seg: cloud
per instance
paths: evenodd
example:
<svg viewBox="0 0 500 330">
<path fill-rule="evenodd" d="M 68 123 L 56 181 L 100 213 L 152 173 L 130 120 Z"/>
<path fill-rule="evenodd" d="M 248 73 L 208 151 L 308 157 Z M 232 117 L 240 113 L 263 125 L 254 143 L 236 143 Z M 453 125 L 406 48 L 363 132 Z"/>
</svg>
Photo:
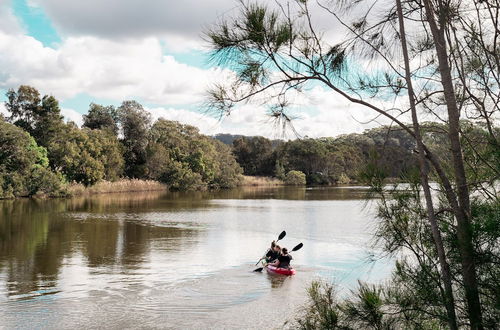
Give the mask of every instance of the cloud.
<svg viewBox="0 0 500 330">
<path fill-rule="evenodd" d="M 63 101 L 82 93 L 98 99 L 106 99 L 118 102 L 128 99 L 136 99 L 148 104 L 159 105 L 148 109 L 155 118 L 162 117 L 199 127 L 203 133 L 211 135 L 219 133 L 258 135 L 274 138 L 281 136 L 282 131 L 273 124 L 264 107 L 252 104 L 240 106 L 223 120 L 189 110 L 204 101 L 205 91 L 210 83 L 232 73 L 218 68 L 202 69 L 181 63 L 173 56 L 165 55 L 165 42 L 168 48 L 196 47 L 201 44 L 200 34 L 203 27 L 214 22 L 222 15 L 226 17 L 237 13 L 237 2 L 230 0 L 201 1 L 187 0 L 173 4 L 167 1 L 151 0 L 146 6 L 137 0 L 83 1 L 30 0 L 29 5 L 38 6 L 47 13 L 61 33 L 62 40 L 55 49 L 47 47 L 34 38 L 23 34 L 15 18 L 5 5 L 0 5 L 0 89 L 16 88 L 21 84 L 30 84 L 45 94 L 51 94 Z M 292 113 L 299 116 L 293 123 L 299 135 L 313 137 L 330 136 L 363 130 L 378 123 L 361 124 L 374 118 L 374 112 L 358 105 L 350 104 L 340 96 L 322 88 L 315 88 L 305 95 L 298 95 Z M 313 18 L 335 38 L 342 34 L 340 30 L 331 31 L 337 24 L 331 16 L 318 8 L 313 8 Z M 82 119 L 81 114 L 75 110 L 62 107 L 64 117 L 81 125 Z M 288 137 L 293 137 L 293 133 L 288 130 Z"/>
<path fill-rule="evenodd" d="M 72 109 L 66 108 L 61 108 L 61 113 L 66 121 L 71 121 L 75 123 L 79 126 L 81 126 L 83 123 L 83 118 L 82 114 Z"/>
<path fill-rule="evenodd" d="M 169 49 L 177 51 L 205 47 L 202 38 L 203 31 L 222 19 L 229 19 L 239 15 L 241 5 L 235 0 L 185 0 L 181 1 L 165 0 L 149 0 L 145 2 L 141 0 L 85 0 L 30 0 L 31 5 L 42 8 L 53 23 L 60 34 L 67 37 L 74 36 L 91 36 L 113 40 L 119 40 L 140 39 L 153 36 L 165 41 Z M 335 40 L 343 33 L 341 26 L 332 15 L 312 1 L 309 5 L 315 25 L 319 32 L 325 32 L 325 37 L 330 40 Z M 281 12 L 274 2 L 259 0 L 264 4 Z M 296 5 L 292 4 L 292 9 L 296 9 Z"/>
<path fill-rule="evenodd" d="M 21 84 L 29 84 L 48 94 L 52 94 L 63 100 L 81 93 L 87 93 L 95 97 L 117 100 L 132 99 L 139 99 L 145 102 L 155 104 L 185 104 L 203 101 L 205 90 L 208 83 L 222 74 L 222 70 L 215 68 L 205 70 L 180 63 L 172 56 L 163 55 L 160 40 L 151 37 L 126 43 L 91 37 L 75 37 L 67 38 L 58 49 L 44 47 L 42 43 L 31 37 L 20 35 L 10 35 L 0 31 L 0 89 L 14 88 Z"/>
<path fill-rule="evenodd" d="M 237 2 L 233 0 L 213 0 L 209 1 L 189 0 L 178 1 L 160 0 L 150 0 L 146 2 L 139 0 L 88 0 L 84 1 L 78 0 L 31 0 L 35 4 L 42 8 L 50 18 L 61 33 L 68 36 L 96 36 L 111 39 L 139 39 L 150 36 L 181 36 L 192 40 L 196 39 L 199 44 L 199 35 L 205 25 L 215 21 L 222 15 L 236 6 Z"/>
<path fill-rule="evenodd" d="M 378 118 L 374 120 L 377 116 L 374 111 L 363 106 L 351 103 L 338 94 L 320 87 L 316 87 L 303 97 L 299 102 L 301 106 L 292 110 L 292 114 L 297 116 L 292 122 L 297 133 L 301 138 L 306 136 L 315 138 L 341 135 L 356 132 L 360 133 L 366 129 L 389 123 L 387 118 Z M 293 139 L 297 137 L 291 129 L 283 130 L 275 125 L 264 106 L 247 104 L 238 107 L 232 111 L 230 115 L 219 119 L 203 114 L 181 109 L 159 107 L 145 109 L 152 113 L 153 119 L 163 118 L 180 122 L 198 127 L 203 134 L 212 135 L 220 133 L 240 134 L 251 136 L 258 135 L 273 139 L 282 138 Z M 390 108 L 393 103 L 385 102 L 379 102 L 379 106 L 383 108 Z"/>
<path fill-rule="evenodd" d="M 9 5 L 9 3 L 4 1 L 3 3 L 0 3 L 0 31 L 11 34 L 21 34 L 22 30 L 20 26 Z"/>
<path fill-rule="evenodd" d="M 2 102 L 0 102 L 0 115 L 4 115 L 2 116 L 7 117 L 10 115 L 5 107 L 4 103 Z"/>
</svg>

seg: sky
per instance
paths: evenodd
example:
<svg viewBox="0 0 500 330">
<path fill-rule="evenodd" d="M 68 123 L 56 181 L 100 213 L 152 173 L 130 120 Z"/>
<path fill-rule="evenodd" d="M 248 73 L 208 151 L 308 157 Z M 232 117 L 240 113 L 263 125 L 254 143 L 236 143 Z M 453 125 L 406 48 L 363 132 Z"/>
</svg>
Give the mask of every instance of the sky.
<svg viewBox="0 0 500 330">
<path fill-rule="evenodd" d="M 64 118 L 80 124 L 91 102 L 119 106 L 123 100 L 137 100 L 156 118 L 163 118 L 197 126 L 203 134 L 213 135 L 223 133 L 265 136 L 271 138 L 282 137 L 282 133 L 267 116 L 265 107 L 259 104 L 244 104 L 224 118 L 206 112 L 203 107 L 208 87 L 228 72 L 208 62 L 208 46 L 203 39 L 203 31 L 222 18 L 237 15 L 238 3 L 234 0 L 146 0 L 0 0 L 0 101 L 4 101 L 6 91 L 23 84 L 35 87 L 43 94 L 53 95 L 59 100 Z M 293 125 L 300 136 L 317 137 L 332 136 L 364 130 L 382 124 L 371 110 L 351 104 L 338 95 L 320 86 L 314 86 L 297 100 Z M 320 28 L 326 36 L 337 37 L 337 28 L 330 18 L 318 11 L 316 17 Z M 0 112 L 6 112 L 2 102 Z M 293 139 L 293 133 L 286 136 Z"/>
</svg>

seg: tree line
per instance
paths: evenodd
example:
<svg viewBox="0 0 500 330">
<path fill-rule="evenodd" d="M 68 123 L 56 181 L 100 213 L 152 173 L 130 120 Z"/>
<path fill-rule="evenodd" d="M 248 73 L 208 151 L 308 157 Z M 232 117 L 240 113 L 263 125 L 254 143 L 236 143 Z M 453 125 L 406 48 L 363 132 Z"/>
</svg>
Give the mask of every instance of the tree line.
<svg viewBox="0 0 500 330">
<path fill-rule="evenodd" d="M 288 172 L 294 170 L 303 172 L 306 176 L 307 184 L 314 185 L 352 183 L 366 183 L 366 172 L 376 168 L 384 177 L 397 181 L 404 180 L 408 174 L 418 170 L 417 148 L 414 138 L 407 132 L 397 127 L 389 126 L 382 126 L 359 133 L 346 134 L 335 137 L 311 138 L 307 137 L 288 141 L 278 140 L 271 140 L 261 136 L 247 136 L 224 134 L 218 134 L 214 137 L 232 146 L 234 154 L 245 175 L 268 176 L 274 176 L 281 179 L 285 178 Z M 446 125 L 434 122 L 422 123 L 424 138 L 427 144 L 435 149 L 439 148 L 443 151 L 440 155 L 445 155 L 447 145 L 446 138 Z M 475 141 L 474 146 L 476 150 L 482 137 L 486 137 L 487 133 L 486 129 L 469 121 L 463 121 L 462 126 L 468 133 L 468 139 Z M 467 152 L 472 154 L 475 150 L 466 146 Z M 449 163 L 450 159 L 443 159 Z"/>
<path fill-rule="evenodd" d="M 149 113 L 137 101 L 124 101 L 119 107 L 91 104 L 87 114 L 83 118 L 82 129 L 72 122 L 64 123 L 57 98 L 47 95 L 41 96 L 38 90 L 30 86 L 21 86 L 16 90 L 11 89 L 7 93 L 6 109 L 10 113 L 7 118 L 0 117 L 0 197 L 5 198 L 42 194 L 56 196 L 64 195 L 67 183 L 76 182 L 88 186 L 103 180 L 114 181 L 122 177 L 157 180 L 167 184 L 170 189 L 232 188 L 240 181 L 241 169 L 231 152 L 231 148 L 212 138 L 201 134 L 197 128 L 161 118 L 153 122 Z"/>
</svg>

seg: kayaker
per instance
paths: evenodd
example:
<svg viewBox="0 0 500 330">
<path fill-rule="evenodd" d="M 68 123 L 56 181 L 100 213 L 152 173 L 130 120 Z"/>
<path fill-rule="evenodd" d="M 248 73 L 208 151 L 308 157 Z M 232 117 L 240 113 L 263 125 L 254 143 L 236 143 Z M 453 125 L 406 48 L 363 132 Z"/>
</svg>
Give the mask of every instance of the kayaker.
<svg viewBox="0 0 500 330">
<path fill-rule="evenodd" d="M 287 248 L 282 248 L 281 251 L 281 255 L 273 262 L 269 264 L 271 265 L 280 268 L 290 269 L 290 263 L 293 258 L 292 257 L 288 252 Z"/>
<path fill-rule="evenodd" d="M 271 244 L 271 247 L 267 252 L 265 256 L 266 262 L 268 263 L 272 262 L 278 258 L 281 254 L 281 250 L 280 246 L 275 243 L 275 241 L 274 240 Z"/>
</svg>

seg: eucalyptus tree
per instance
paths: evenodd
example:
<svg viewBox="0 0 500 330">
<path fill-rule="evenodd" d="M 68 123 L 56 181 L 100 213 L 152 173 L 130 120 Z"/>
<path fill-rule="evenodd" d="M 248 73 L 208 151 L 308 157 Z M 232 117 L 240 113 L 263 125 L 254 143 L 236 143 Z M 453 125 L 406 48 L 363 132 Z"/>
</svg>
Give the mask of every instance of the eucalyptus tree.
<svg viewBox="0 0 500 330">
<path fill-rule="evenodd" d="M 145 177 L 146 169 L 146 150 L 148 142 L 148 136 L 151 125 L 151 115 L 144 109 L 142 105 L 135 101 L 124 101 L 117 110 L 122 133 L 123 134 L 122 141 L 124 147 L 125 169 L 125 173 L 128 177 L 137 178 Z"/>
<path fill-rule="evenodd" d="M 118 133 L 118 126 L 119 118 L 117 110 L 114 106 L 103 106 L 95 103 L 91 103 L 87 114 L 83 116 L 83 127 L 87 127 L 91 129 L 103 129 L 108 130 L 115 135 L 119 134 Z"/>
<path fill-rule="evenodd" d="M 456 224 L 458 245 L 468 318 L 471 328 L 483 328 L 471 229 L 470 193 L 463 152 L 460 122 L 461 114 L 470 108 L 479 113 L 492 133 L 497 110 L 482 106 L 464 86 L 471 86 L 471 82 L 464 78 L 465 69 L 458 70 L 453 65 L 460 56 L 459 50 L 449 44 L 457 45 L 455 35 L 470 37 L 481 41 L 481 32 L 466 26 L 470 1 L 460 2 L 436 0 L 406 1 L 335 1 L 317 2 L 320 8 L 331 14 L 348 32 L 347 38 L 336 42 L 329 42 L 317 28 L 312 17 L 309 1 L 298 0 L 285 3 L 277 1 L 274 10 L 262 5 L 242 3 L 239 17 L 221 22 L 206 34 L 213 50 L 213 60 L 232 69 L 233 75 L 228 75 L 225 82 L 213 86 L 209 93 L 209 106 L 227 114 L 235 109 L 236 104 L 260 99 L 262 103 L 274 103 L 269 107 L 270 115 L 285 127 L 292 121 L 286 110 L 291 97 L 311 86 L 319 85 L 342 96 L 348 101 L 368 107 L 400 127 L 415 139 L 420 160 L 420 181 L 424 191 L 428 220 L 432 229 L 434 246 L 438 252 L 441 278 L 445 287 L 444 300 L 449 328 L 457 328 L 454 296 L 449 267 L 438 224 L 429 185 L 429 163 L 437 177 Z M 419 125 L 418 110 L 446 123 L 452 163 L 448 166 L 424 143 Z M 491 44 L 483 42 L 480 47 L 471 47 L 469 52 L 477 51 L 490 65 L 487 75 L 493 75 L 498 66 L 497 55 L 498 5 L 490 1 L 481 1 L 479 6 L 491 13 L 483 18 L 494 27 L 488 40 Z M 484 85 L 472 84 L 483 88 L 485 94 L 498 106 L 498 80 L 481 78 L 484 73 L 478 73 Z M 380 100 L 392 99 L 403 105 L 397 107 L 382 107 Z M 457 92 L 462 90 L 471 102 L 458 102 Z M 404 124 L 408 111 L 411 115 L 412 125 Z M 410 26 L 410 35 L 405 30 L 405 23 Z M 457 88 L 457 81 L 460 76 L 462 85 Z M 475 63 L 468 60 L 469 66 Z"/>
<path fill-rule="evenodd" d="M 58 101 L 54 96 L 48 95 L 41 96 L 39 91 L 34 87 L 26 85 L 21 85 L 17 90 L 11 89 L 6 93 L 7 99 L 5 103 L 7 109 L 10 113 L 9 121 L 22 128 L 35 138 L 38 144 L 43 146 L 47 146 L 49 140 L 52 136 L 57 135 L 63 124 L 63 119 Z"/>
</svg>

